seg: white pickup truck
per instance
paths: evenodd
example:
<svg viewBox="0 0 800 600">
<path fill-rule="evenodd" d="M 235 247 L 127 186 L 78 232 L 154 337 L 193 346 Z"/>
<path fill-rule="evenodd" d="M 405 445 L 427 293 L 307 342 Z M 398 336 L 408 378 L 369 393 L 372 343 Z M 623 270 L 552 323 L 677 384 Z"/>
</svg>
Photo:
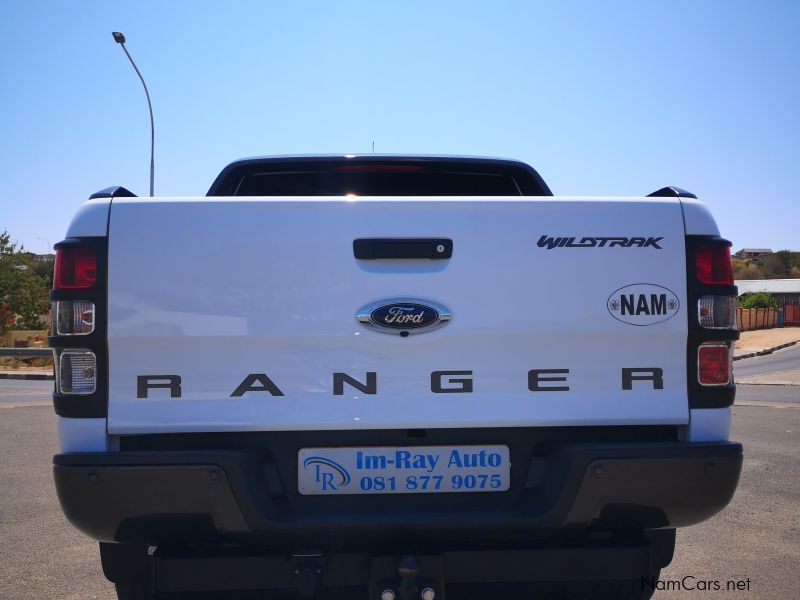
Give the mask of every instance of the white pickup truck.
<svg viewBox="0 0 800 600">
<path fill-rule="evenodd" d="M 55 408 L 62 447 L 53 464 L 57 493 L 68 520 L 99 542 L 104 571 L 123 599 L 200 597 L 417 599 L 502 598 L 648 598 L 673 554 L 676 528 L 708 519 L 730 502 L 740 474 L 743 447 L 728 440 L 735 390 L 731 367 L 733 341 L 738 337 L 729 248 L 708 211 L 691 193 L 667 187 L 646 197 L 556 197 L 531 167 L 511 160 L 426 156 L 346 156 L 248 158 L 225 167 L 205 197 L 138 198 L 123 188 L 104 189 L 81 207 L 57 249 L 54 289 Z"/>
</svg>

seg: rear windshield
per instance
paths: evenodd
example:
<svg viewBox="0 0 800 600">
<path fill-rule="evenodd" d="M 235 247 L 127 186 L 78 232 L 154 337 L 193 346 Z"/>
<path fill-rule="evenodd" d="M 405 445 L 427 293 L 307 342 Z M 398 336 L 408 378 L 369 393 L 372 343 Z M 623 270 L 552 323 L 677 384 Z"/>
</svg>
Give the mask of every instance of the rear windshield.
<svg viewBox="0 0 800 600">
<path fill-rule="evenodd" d="M 498 196 L 549 195 L 549 190 L 541 188 L 533 175 L 527 169 L 493 164 L 437 164 L 429 165 L 386 163 L 347 163 L 285 164 L 265 161 L 264 163 L 233 165 L 224 171 L 209 191 L 209 195 L 242 196 Z"/>
</svg>

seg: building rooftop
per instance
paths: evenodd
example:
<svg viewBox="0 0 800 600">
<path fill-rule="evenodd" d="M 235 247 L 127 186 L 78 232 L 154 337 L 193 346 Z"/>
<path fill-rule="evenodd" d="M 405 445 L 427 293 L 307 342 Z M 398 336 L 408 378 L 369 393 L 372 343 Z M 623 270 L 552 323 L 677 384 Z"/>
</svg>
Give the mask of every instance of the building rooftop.
<svg viewBox="0 0 800 600">
<path fill-rule="evenodd" d="M 738 287 L 739 294 L 761 292 L 776 294 L 786 293 L 791 294 L 800 294 L 800 277 L 793 279 L 776 279 L 754 280 L 737 280 L 733 283 Z"/>
</svg>

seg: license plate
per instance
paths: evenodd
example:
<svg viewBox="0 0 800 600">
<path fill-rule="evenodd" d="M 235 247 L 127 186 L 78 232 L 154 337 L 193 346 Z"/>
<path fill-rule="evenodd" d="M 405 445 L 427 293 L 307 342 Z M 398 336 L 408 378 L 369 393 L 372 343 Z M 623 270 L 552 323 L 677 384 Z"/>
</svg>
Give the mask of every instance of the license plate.
<svg viewBox="0 0 800 600">
<path fill-rule="evenodd" d="M 364 447 L 330 448 L 304 448 L 298 452 L 298 491 L 304 495 L 485 492 L 508 491 L 510 484 L 510 463 L 508 447 L 503 445 L 473 445 L 469 446 Z"/>
</svg>

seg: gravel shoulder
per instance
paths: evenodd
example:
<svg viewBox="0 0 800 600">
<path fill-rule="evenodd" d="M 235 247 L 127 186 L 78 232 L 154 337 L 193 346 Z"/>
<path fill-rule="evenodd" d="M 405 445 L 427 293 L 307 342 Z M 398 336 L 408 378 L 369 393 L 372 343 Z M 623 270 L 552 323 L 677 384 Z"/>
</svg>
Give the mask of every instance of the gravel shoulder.
<svg viewBox="0 0 800 600">
<path fill-rule="evenodd" d="M 745 351 L 760 351 L 791 342 L 800 341 L 800 328 L 796 327 L 791 327 L 787 328 L 777 328 L 740 332 L 740 339 L 735 342 L 735 350 L 739 354 Z"/>
</svg>

